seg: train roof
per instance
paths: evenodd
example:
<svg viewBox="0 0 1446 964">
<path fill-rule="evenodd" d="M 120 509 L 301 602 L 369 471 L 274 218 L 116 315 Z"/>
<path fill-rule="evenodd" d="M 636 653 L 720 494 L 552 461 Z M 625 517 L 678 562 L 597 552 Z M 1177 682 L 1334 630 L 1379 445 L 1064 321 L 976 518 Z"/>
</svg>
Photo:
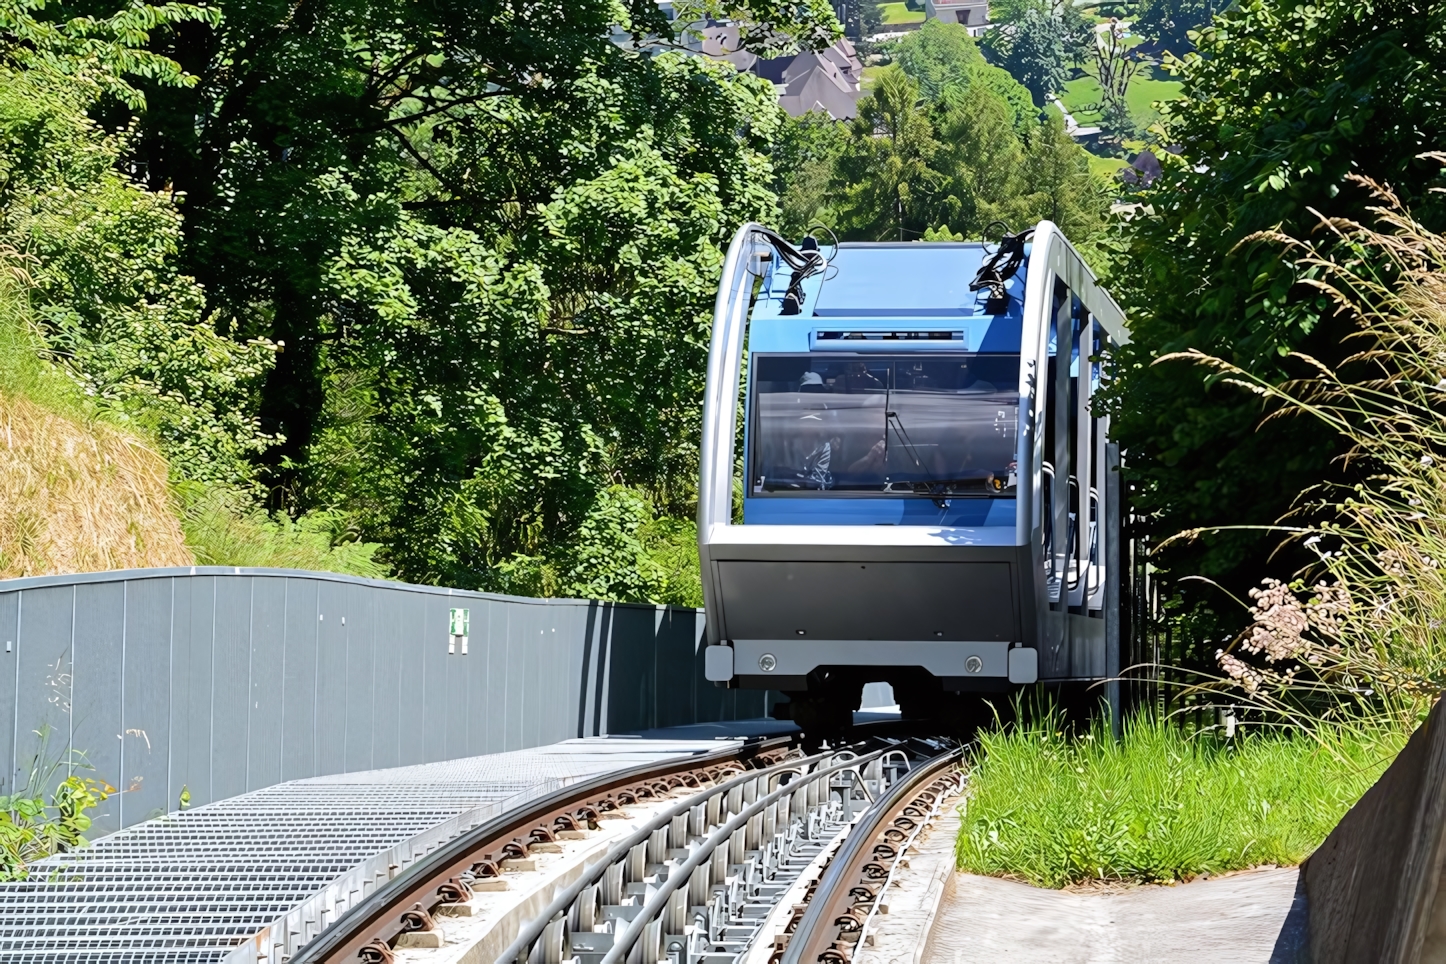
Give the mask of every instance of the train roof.
<svg viewBox="0 0 1446 964">
<path fill-rule="evenodd" d="M 781 264 L 771 272 L 754 308 L 752 318 L 785 317 L 799 320 L 830 317 L 944 319 L 983 315 L 988 292 L 970 292 L 969 285 L 992 250 L 981 243 L 884 242 L 880 243 L 843 243 L 831 259 L 826 275 L 804 281 L 805 301 L 801 313 L 790 317 L 780 315 L 791 272 Z M 1022 295 L 1027 264 L 1010 283 L 1010 293 Z"/>
<path fill-rule="evenodd" d="M 843 244 L 831 264 L 838 270 L 823 286 L 814 307 L 815 317 L 840 317 L 866 315 L 898 317 L 958 316 L 982 313 L 987 293 L 969 291 L 969 284 L 988 255 L 982 243 L 907 243 Z"/>
<path fill-rule="evenodd" d="M 798 350 L 796 342 L 825 319 L 848 319 L 890 325 L 906 321 L 911 329 L 936 329 L 972 318 L 973 345 L 984 351 L 1019 350 L 1006 344 L 1018 341 L 1031 260 L 1036 244 L 1026 242 L 1023 263 L 1006 283 L 1008 309 L 1002 315 L 988 312 L 989 292 L 969 290 L 983 263 L 995 253 L 998 245 L 979 242 L 844 242 L 835 250 L 825 243 L 823 253 L 830 256 L 826 272 L 803 280 L 803 303 L 796 314 L 782 314 L 793 271 L 776 258 L 765 273 L 750 315 L 751 322 L 768 321 L 751 332 L 754 350 Z M 1066 242 L 1049 248 L 1051 268 L 1086 298 L 1092 312 L 1118 344 L 1129 341 L 1122 311 Z M 1042 221 L 1059 241 L 1064 240 L 1054 226 Z"/>
</svg>

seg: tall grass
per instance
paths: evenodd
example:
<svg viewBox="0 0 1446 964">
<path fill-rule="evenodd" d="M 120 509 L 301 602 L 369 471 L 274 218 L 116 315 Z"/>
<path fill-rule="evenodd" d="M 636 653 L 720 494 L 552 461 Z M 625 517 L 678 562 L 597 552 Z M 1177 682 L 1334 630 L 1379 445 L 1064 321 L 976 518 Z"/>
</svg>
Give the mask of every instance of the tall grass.
<svg viewBox="0 0 1446 964">
<path fill-rule="evenodd" d="M 978 765 L 973 769 L 957 847 L 958 865 L 968 872 L 1017 878 L 1039 886 L 1057 887 L 1088 880 L 1173 881 L 1267 864 L 1294 865 L 1310 853 L 1380 774 L 1403 743 L 1397 730 L 1331 730 L 1327 744 L 1300 734 L 1258 733 L 1223 741 L 1208 733 L 1191 735 L 1178 726 L 1142 716 L 1128 722 L 1123 741 L 1115 741 L 1102 721 L 1085 736 L 1069 736 L 1056 716 L 1046 715 L 1032 723 L 981 735 Z"/>
<path fill-rule="evenodd" d="M 1350 488 L 1323 488 L 1304 494 L 1299 509 L 1278 528 L 1315 550 L 1319 563 L 1292 586 L 1269 583 L 1252 593 L 1253 622 L 1245 634 L 1217 654 L 1222 677 L 1204 685 L 1235 689 L 1253 705 L 1293 725 L 1308 727 L 1321 720 L 1373 717 L 1409 730 L 1422 718 L 1446 684 L 1446 423 L 1446 237 L 1422 227 L 1385 187 L 1357 178 L 1377 195 L 1372 224 L 1323 218 L 1320 242 L 1302 243 L 1281 235 L 1259 235 L 1290 249 L 1312 284 L 1357 323 L 1356 353 L 1334 369 L 1306 355 L 1295 356 L 1314 373 L 1308 378 L 1273 386 L 1223 360 L 1196 354 L 1182 355 L 1223 373 L 1226 380 L 1257 394 L 1275 407 L 1271 417 L 1304 416 L 1345 437 L 1351 444 L 1348 458 L 1364 481 Z"/>
<path fill-rule="evenodd" d="M 192 558 L 172 508 L 166 462 L 145 440 L 120 427 L 106 423 L 62 367 L 43 358 L 44 343 L 30 323 L 21 274 L 0 257 L 0 578 L 55 573 L 191 564 Z"/>
<path fill-rule="evenodd" d="M 283 513 L 268 514 L 247 494 L 219 485 L 204 485 L 171 478 L 170 468 L 152 440 L 137 432 L 134 418 L 123 426 L 110 421 L 108 409 L 89 398 L 63 363 L 51 360 L 49 348 L 30 313 L 23 262 L 13 251 L 0 250 L 0 578 L 127 568 L 204 565 L 271 567 L 329 571 L 379 578 L 389 575 L 390 566 L 376 558 L 380 545 L 360 542 L 338 512 L 311 512 L 294 521 Z"/>
<path fill-rule="evenodd" d="M 373 578 L 389 577 L 390 567 L 376 557 L 381 544 L 361 542 L 348 530 L 345 517 L 337 512 L 313 511 L 294 520 L 283 512 L 269 513 L 253 504 L 244 494 L 220 486 L 178 483 L 176 489 L 182 527 L 198 564 L 251 567 L 266 567 L 335 572 Z"/>
</svg>

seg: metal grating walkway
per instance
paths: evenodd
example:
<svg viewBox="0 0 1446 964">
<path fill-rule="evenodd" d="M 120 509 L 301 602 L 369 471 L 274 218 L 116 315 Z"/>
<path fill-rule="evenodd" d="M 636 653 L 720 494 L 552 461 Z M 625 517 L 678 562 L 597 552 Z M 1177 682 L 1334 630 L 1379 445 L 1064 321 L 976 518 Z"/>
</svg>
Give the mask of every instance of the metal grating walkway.
<svg viewBox="0 0 1446 964">
<path fill-rule="evenodd" d="M 370 857 L 481 807 L 485 817 L 533 793 L 596 774 L 666 757 L 716 750 L 720 742 L 591 738 L 539 748 L 444 762 L 294 781 L 155 819 L 102 838 L 87 849 L 36 863 L 27 882 L 0 884 L 0 962 L 220 962 L 245 938 L 273 922 Z M 422 850 L 436 846 L 456 829 L 419 841 Z"/>
</svg>

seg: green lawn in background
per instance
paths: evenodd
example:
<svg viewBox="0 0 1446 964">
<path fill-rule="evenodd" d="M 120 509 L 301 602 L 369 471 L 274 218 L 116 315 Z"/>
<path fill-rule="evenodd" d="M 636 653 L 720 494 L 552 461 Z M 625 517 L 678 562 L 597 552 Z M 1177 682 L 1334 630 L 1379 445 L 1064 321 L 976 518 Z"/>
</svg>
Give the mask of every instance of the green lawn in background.
<svg viewBox="0 0 1446 964">
<path fill-rule="evenodd" d="M 861 79 L 861 89 L 866 90 L 872 87 L 877 80 L 881 72 L 887 68 L 883 65 L 864 66 Z"/>
<path fill-rule="evenodd" d="M 1110 156 L 1101 156 L 1091 152 L 1086 152 L 1090 169 L 1094 173 L 1102 176 L 1113 183 L 1116 172 L 1128 165 L 1126 159 Z"/>
<path fill-rule="evenodd" d="M 1172 79 L 1159 79 L 1148 76 L 1143 72 L 1133 80 L 1126 92 L 1126 100 L 1132 115 L 1146 127 L 1160 115 L 1152 106 L 1152 102 L 1179 99 L 1184 84 Z"/>
<path fill-rule="evenodd" d="M 913 23 L 922 23 L 926 18 L 924 11 L 915 11 L 909 10 L 904 2 L 878 3 L 883 25 L 891 25 Z"/>
<path fill-rule="evenodd" d="M 1060 100 L 1081 126 L 1093 125 L 1101 119 L 1098 107 L 1101 92 L 1097 77 L 1087 73 L 1081 76 L 1066 82 Z"/>
</svg>

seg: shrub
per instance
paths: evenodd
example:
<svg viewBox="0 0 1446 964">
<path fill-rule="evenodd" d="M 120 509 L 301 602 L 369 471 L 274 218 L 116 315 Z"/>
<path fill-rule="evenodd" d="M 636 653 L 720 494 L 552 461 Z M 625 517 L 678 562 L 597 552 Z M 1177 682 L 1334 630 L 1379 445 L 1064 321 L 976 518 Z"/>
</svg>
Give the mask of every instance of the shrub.
<svg viewBox="0 0 1446 964">
<path fill-rule="evenodd" d="M 93 823 L 89 813 L 117 790 L 102 781 L 75 775 L 74 769 L 92 769 L 82 753 L 71 749 L 58 758 L 51 759 L 48 754 L 50 727 L 39 729 L 40 747 L 32 762 L 25 787 L 10 796 L 0 796 L 0 880 L 23 880 L 28 876 L 30 864 L 45 857 L 86 846 L 88 842 L 84 835 Z M 46 803 L 45 788 L 53 783 L 55 787 Z"/>
<path fill-rule="evenodd" d="M 1439 524 L 1446 515 L 1446 284 L 1446 237 L 1424 228 L 1387 189 L 1357 177 L 1377 198 L 1372 226 L 1346 219 L 1322 220 L 1323 241 L 1299 242 L 1279 233 L 1261 235 L 1289 248 L 1311 275 L 1306 283 L 1323 292 L 1358 329 L 1349 341 L 1355 351 L 1334 367 L 1302 354 L 1292 356 L 1314 375 L 1275 386 L 1229 362 L 1193 352 L 1182 355 L 1225 374 L 1225 381 L 1246 388 L 1274 406 L 1270 419 L 1306 416 L 1341 436 L 1360 482 L 1352 486 L 1321 486 L 1304 494 L 1288 525 L 1273 526 L 1314 551 L 1316 563 L 1291 586 L 1272 581 L 1252 593 L 1253 622 L 1239 638 L 1216 654 L 1224 678 L 1205 685 L 1241 690 L 1253 705 L 1301 724 L 1343 715 L 1384 717 L 1407 730 L 1422 718 L 1446 684 L 1446 541 Z"/>
</svg>

